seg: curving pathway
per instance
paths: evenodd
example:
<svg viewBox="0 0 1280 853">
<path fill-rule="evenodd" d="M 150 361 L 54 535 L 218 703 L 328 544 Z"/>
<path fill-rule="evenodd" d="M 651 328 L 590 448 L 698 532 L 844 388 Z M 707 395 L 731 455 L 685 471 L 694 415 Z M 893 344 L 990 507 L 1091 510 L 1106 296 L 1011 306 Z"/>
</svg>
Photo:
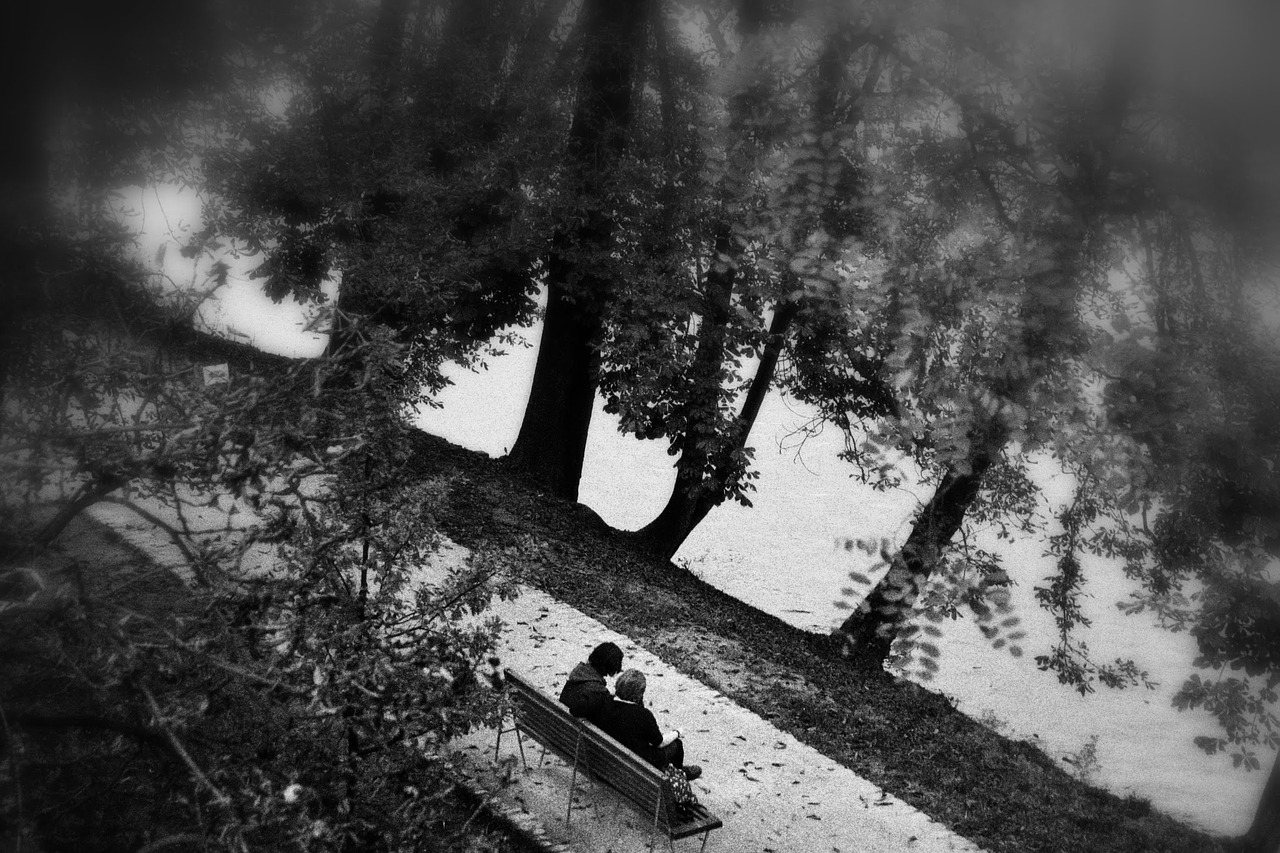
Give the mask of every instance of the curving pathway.
<svg viewBox="0 0 1280 853">
<path fill-rule="evenodd" d="M 610 639 L 624 649 L 624 667 L 641 669 L 649 678 L 646 701 L 663 729 L 678 728 L 686 740 L 687 761 L 703 765 L 704 775 L 693 784 L 699 799 L 724 820 L 724 828 L 711 832 L 706 851 L 854 853 L 910 853 L 931 851 L 981 851 L 979 847 L 701 683 L 682 674 L 597 621 L 539 591 L 526 587 L 515 601 L 498 602 L 489 611 L 507 623 L 502 648 L 503 661 L 554 697 L 570 669 L 598 643 Z M 514 735 L 503 735 L 501 767 L 493 765 L 495 733 L 486 729 L 459 742 L 474 770 L 508 809 L 526 812 L 539 820 L 547 836 L 581 853 L 638 851 L 648 848 L 650 823 L 615 794 L 595 783 L 578 784 L 570 825 L 564 824 L 571 769 L 550 754 L 539 768 L 540 749 L 526 741 L 529 770 L 520 766 Z M 681 849 L 696 850 L 700 841 L 696 837 L 676 843 Z M 497 784 L 504 774 L 513 783 L 503 788 Z"/>
<path fill-rule="evenodd" d="M 504 663 L 555 696 L 569 670 L 600 642 L 610 639 L 624 649 L 624 667 L 641 669 L 648 678 L 647 701 L 663 729 L 678 728 L 684 736 L 688 762 L 703 765 L 704 775 L 692 784 L 700 800 L 724 820 L 724 827 L 711 833 L 706 850 L 721 853 L 939 853 L 982 849 L 700 682 L 683 675 L 631 641 L 575 609 L 534 588 L 522 587 L 518 599 L 495 602 L 481 618 L 498 615 L 506 625 L 499 653 Z M 566 826 L 565 814 L 571 769 L 552 754 L 539 766 L 540 748 L 526 740 L 527 771 L 519 762 L 514 735 L 504 735 L 500 762 L 494 764 L 495 731 L 484 729 L 456 742 L 481 787 L 489 790 L 508 814 L 528 816 L 546 838 L 576 853 L 630 853 L 647 849 L 651 822 L 602 785 L 578 781 L 572 818 Z M 151 555 L 157 562 L 189 580 L 179 553 L 157 530 L 116 505 L 100 504 L 90 514 Z M 448 563 L 464 558 L 467 549 L 448 544 L 432 563 L 422 567 L 419 580 L 431 583 Z M 203 521 L 213 528 L 227 524 L 226 516 L 212 510 Z M 676 842 L 680 849 L 697 850 L 698 837 Z M 268 551 L 249 555 L 249 564 L 271 560 Z"/>
</svg>

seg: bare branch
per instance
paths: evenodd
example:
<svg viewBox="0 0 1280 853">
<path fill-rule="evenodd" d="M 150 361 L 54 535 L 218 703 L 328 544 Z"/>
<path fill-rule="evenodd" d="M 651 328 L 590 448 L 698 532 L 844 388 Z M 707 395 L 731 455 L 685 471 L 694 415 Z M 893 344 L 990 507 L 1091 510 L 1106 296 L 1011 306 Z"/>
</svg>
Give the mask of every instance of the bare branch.
<svg viewBox="0 0 1280 853">
<path fill-rule="evenodd" d="M 202 847 L 209 847 L 210 840 L 198 834 L 186 833 L 167 836 L 152 842 L 139 849 L 136 853 L 154 853 L 165 848 L 179 845 L 196 844 Z"/>
<path fill-rule="evenodd" d="M 231 799 L 217 786 L 212 782 L 191 757 L 171 729 L 165 722 L 163 714 L 153 694 L 144 684 L 138 683 L 137 687 L 146 699 L 158 726 L 160 727 L 173 752 L 181 759 L 196 780 L 208 790 L 222 807 L 230 807 Z"/>
<path fill-rule="evenodd" d="M 100 502 L 114 504 L 125 507 L 162 530 L 183 555 L 192 570 L 198 584 L 202 586 L 209 586 L 209 581 L 199 566 L 199 560 L 179 531 L 163 519 L 155 514 L 131 501 L 120 498 L 107 496 L 101 498 Z"/>
</svg>

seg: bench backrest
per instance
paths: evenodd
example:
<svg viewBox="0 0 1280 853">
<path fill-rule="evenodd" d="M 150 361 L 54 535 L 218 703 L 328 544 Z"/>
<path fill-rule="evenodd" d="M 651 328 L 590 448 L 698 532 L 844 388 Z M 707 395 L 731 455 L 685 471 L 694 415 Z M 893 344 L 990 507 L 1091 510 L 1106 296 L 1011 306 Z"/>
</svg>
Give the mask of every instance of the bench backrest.
<svg viewBox="0 0 1280 853">
<path fill-rule="evenodd" d="M 565 707 L 548 696 L 517 673 L 507 670 L 506 682 L 519 726 L 549 748 L 617 791 L 630 800 L 647 815 L 658 814 L 662 826 L 668 825 L 667 803 L 663 776 L 657 769 L 588 721 L 573 717 Z"/>
</svg>

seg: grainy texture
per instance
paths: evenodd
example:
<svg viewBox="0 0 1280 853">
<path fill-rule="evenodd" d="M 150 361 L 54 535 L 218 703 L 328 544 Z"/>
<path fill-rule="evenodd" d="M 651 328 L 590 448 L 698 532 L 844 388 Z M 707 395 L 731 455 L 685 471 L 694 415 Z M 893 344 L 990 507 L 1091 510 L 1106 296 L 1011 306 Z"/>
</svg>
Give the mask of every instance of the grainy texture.
<svg viewBox="0 0 1280 853">
<path fill-rule="evenodd" d="M 588 508 L 539 494 L 512 477 L 501 462 L 423 434 L 417 438 L 416 476 L 451 480 L 450 498 L 440 520 L 445 534 L 464 546 L 533 544 L 527 581 L 626 635 L 680 671 L 697 678 L 990 851 L 1017 851 L 1211 851 L 1231 849 L 1228 844 L 1155 812 L 1146 801 L 1121 797 L 1081 784 L 1029 743 L 1007 740 L 955 710 L 944 697 L 845 659 L 830 638 L 801 631 L 722 593 L 675 565 L 643 554 L 629 534 L 612 530 Z"/>
</svg>

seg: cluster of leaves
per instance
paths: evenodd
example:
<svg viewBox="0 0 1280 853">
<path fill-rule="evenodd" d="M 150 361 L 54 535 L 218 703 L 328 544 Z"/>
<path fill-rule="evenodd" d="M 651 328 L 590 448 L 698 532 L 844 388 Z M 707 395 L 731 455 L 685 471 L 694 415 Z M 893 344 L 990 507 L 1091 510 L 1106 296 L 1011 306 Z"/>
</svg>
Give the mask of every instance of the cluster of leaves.
<svg viewBox="0 0 1280 853">
<path fill-rule="evenodd" d="M 1192 8 L 1160 14 L 1158 32 L 1133 3 L 1045 16 L 990 17 L 996 5 L 969 2 L 957 16 L 921 3 L 881 40 L 891 57 L 887 79 L 903 84 L 867 169 L 908 204 L 874 206 L 880 240 L 866 250 L 878 271 L 845 288 L 855 316 L 877 318 L 866 326 L 898 405 L 892 417 L 871 426 L 846 454 L 870 475 L 895 479 L 901 454 L 911 455 L 930 483 L 981 473 L 982 489 L 964 512 L 966 524 L 996 522 L 1000 533 L 1054 529 L 1048 545 L 1058 571 L 1037 589 L 1037 598 L 1056 618 L 1058 642 L 1036 661 L 1082 692 L 1150 682 L 1134 661 L 1095 662 L 1083 637 L 1085 560 L 1095 555 L 1118 560 L 1142 588 L 1126 611 L 1152 610 L 1169 628 L 1192 631 L 1211 679 L 1195 675 L 1177 696 L 1178 708 L 1205 707 L 1216 715 L 1227 737 L 1200 739 L 1206 750 L 1235 744 L 1237 765 L 1258 766 L 1251 749 L 1275 746 L 1275 615 L 1276 423 L 1273 257 L 1240 216 L 1244 208 L 1274 223 L 1259 185 L 1231 200 L 1204 187 L 1250 168 L 1226 166 L 1220 154 L 1258 145 L 1266 131 L 1204 102 L 1205 91 L 1165 77 L 1156 56 L 1173 39 L 1209 24 Z M 931 554 L 934 588 L 887 556 L 879 601 L 917 592 L 931 617 L 956 612 L 956 596 L 945 593 L 970 566 L 986 563 L 961 530 L 951 549 Z M 1041 519 L 1027 461 L 1047 456 L 1080 485 L 1075 500 Z M 1236 66 L 1242 88 L 1252 89 L 1248 66 L 1259 57 L 1247 50 Z M 983 625 L 992 642 L 1005 643 L 999 624 Z M 928 523 L 936 494 L 915 523 Z"/>
<path fill-rule="evenodd" d="M 23 835 L 55 847 L 109 837 L 122 849 L 180 840 L 228 850 L 296 846 L 312 849 L 463 849 L 474 840 L 440 824 L 455 779 L 446 741 L 494 717 L 497 694 L 476 687 L 488 669 L 498 624 L 473 618 L 495 593 L 510 595 L 512 554 L 489 554 L 423 577 L 438 545 L 432 510 L 447 484 L 406 482 L 400 470 L 408 456 L 404 410 L 415 399 L 400 392 L 403 347 L 376 325 L 357 325 L 344 350 L 319 361 L 290 362 L 217 344 L 165 323 L 154 302 L 120 278 L 99 282 L 98 298 L 28 318 L 4 399 L 6 577 L 38 577 L 42 590 L 10 588 L 3 615 L 5 752 L 5 821 Z M 177 547 L 187 587 L 129 564 L 81 565 L 78 584 L 49 570 L 49 549 L 74 518 L 99 501 L 124 505 Z M 206 383 L 202 366 L 210 357 L 230 358 L 227 380 Z M 123 592 L 142 582 L 141 596 Z"/>
<path fill-rule="evenodd" d="M 1008 588 L 1012 580 L 995 556 L 981 549 L 970 547 L 966 542 L 956 555 L 939 557 L 940 569 L 906 604 L 920 616 L 898 626 L 887 637 L 891 642 L 886 663 L 902 674 L 926 683 L 936 675 L 943 654 L 941 622 L 972 616 L 983 637 L 997 650 L 1004 649 L 1014 658 L 1024 655 L 1022 643 L 1028 636 L 1012 606 Z M 848 609 L 850 599 L 865 599 L 881 578 L 891 572 L 907 573 L 890 540 L 847 540 L 844 544 L 847 551 L 859 550 L 871 560 L 864 571 L 853 570 L 848 575 L 855 585 L 841 589 L 842 599 L 835 601 L 837 608 Z M 909 583 L 905 581 L 897 585 L 904 590 L 903 600 L 911 595 Z"/>
<path fill-rule="evenodd" d="M 1085 580 L 1080 561 L 1082 552 L 1087 546 L 1082 540 L 1098 513 L 1097 504 L 1082 487 L 1059 515 L 1061 530 L 1049 539 L 1049 553 L 1057 557 L 1057 571 L 1049 579 L 1048 585 L 1034 588 L 1037 601 L 1054 616 L 1059 639 L 1049 654 L 1036 656 L 1037 665 L 1042 669 L 1054 672 L 1061 683 L 1072 686 L 1083 695 L 1093 691 L 1095 679 L 1107 687 L 1118 688 L 1141 683 L 1148 687 L 1154 686 L 1146 674 L 1131 660 L 1118 659 L 1112 664 L 1097 663 L 1089 654 L 1087 643 L 1079 637 L 1079 630 L 1088 628 L 1090 621 L 1083 613 L 1080 600 Z"/>
</svg>

